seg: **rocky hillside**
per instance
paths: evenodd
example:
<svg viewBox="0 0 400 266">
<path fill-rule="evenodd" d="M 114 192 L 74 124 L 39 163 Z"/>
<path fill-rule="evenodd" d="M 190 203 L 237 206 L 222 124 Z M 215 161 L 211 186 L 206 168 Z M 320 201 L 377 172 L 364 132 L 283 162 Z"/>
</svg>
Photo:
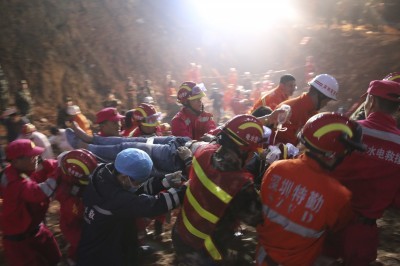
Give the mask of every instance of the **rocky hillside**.
<svg viewBox="0 0 400 266">
<path fill-rule="evenodd" d="M 94 112 L 98 110 L 101 101 L 109 90 L 113 89 L 123 95 L 127 77 L 131 76 L 138 82 L 148 79 L 152 80 L 155 87 L 160 87 L 164 81 L 165 74 L 169 73 L 179 82 L 183 81 L 185 68 L 193 61 L 202 65 L 203 76 L 212 77 L 217 74 L 225 75 L 230 67 L 236 67 L 240 72 L 265 73 L 268 69 L 285 70 L 290 71 L 302 80 L 304 73 L 304 58 L 309 55 L 314 56 L 320 73 L 329 73 L 336 76 L 341 86 L 340 99 L 342 104 L 350 105 L 366 88 L 370 80 L 381 78 L 390 72 L 400 70 L 400 37 L 399 32 L 395 29 L 387 26 L 372 30 L 367 26 L 352 28 L 345 25 L 328 28 L 320 25 L 313 25 L 279 28 L 273 33 L 263 33 L 236 38 L 236 37 L 213 36 L 212 41 L 206 39 L 211 31 L 202 29 L 196 21 L 196 11 L 186 11 L 184 1 L 130 0 L 123 1 L 101 0 L 94 1 L 82 0 L 68 1 L 32 0 L 28 1 L 16 0 L 0 2 L 0 63 L 9 82 L 11 92 L 15 89 L 21 79 L 28 80 L 36 103 L 35 112 L 40 116 L 49 116 L 49 111 L 54 110 L 66 95 L 72 96 L 85 112 Z M 308 36 L 306 44 L 301 42 Z"/>
</svg>

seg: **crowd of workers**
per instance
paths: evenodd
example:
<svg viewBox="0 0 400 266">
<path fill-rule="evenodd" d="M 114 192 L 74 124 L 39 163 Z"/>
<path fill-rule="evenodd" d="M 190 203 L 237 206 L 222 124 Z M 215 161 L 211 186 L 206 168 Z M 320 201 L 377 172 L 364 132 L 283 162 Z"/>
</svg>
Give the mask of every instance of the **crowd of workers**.
<svg viewBox="0 0 400 266">
<path fill-rule="evenodd" d="M 234 265 L 240 256 L 240 252 L 231 252 L 232 243 L 237 243 L 238 227 L 243 223 L 256 229 L 258 240 L 254 261 L 255 265 L 361 265 L 375 264 L 379 239 L 377 221 L 388 207 L 400 207 L 400 133 L 394 117 L 400 106 L 400 73 L 392 73 L 383 79 L 371 81 L 364 97 L 363 110 L 365 119 L 356 121 L 340 113 L 319 112 L 330 101 L 338 99 L 339 85 L 335 78 L 328 74 L 317 75 L 310 80 L 308 90 L 297 97 L 292 97 L 296 87 L 296 78 L 289 74 L 282 75 L 277 86 L 266 92 L 260 90 L 257 99 L 252 106 L 226 120 L 215 121 L 213 113 L 206 111 L 203 102 L 207 92 L 204 84 L 193 81 L 183 82 L 176 91 L 175 97 L 181 107 L 168 124 L 161 124 L 161 113 L 146 91 L 141 94 L 136 107 L 121 115 L 117 107 L 119 101 L 111 97 L 103 109 L 96 113 L 97 132 L 93 132 L 90 124 L 77 105 L 68 97 L 58 122 L 65 126 L 52 129 L 50 141 L 29 122 L 19 122 L 20 134 L 9 139 L 5 149 L 6 162 L 1 173 L 0 191 L 3 202 L 0 219 L 5 257 L 9 265 L 57 265 L 61 258 L 61 252 L 52 232 L 46 227 L 45 218 L 51 199 L 60 202 L 60 229 L 68 245 L 68 265 L 138 265 L 141 255 L 141 234 L 148 224 L 144 218 L 153 218 L 160 234 L 166 215 L 175 208 L 177 216 L 171 234 L 177 265 Z M 3 119 L 22 119 L 21 111 L 8 109 L 3 114 Z M 216 93 L 216 85 L 212 85 L 213 101 L 222 101 L 227 95 Z M 57 144 L 60 154 L 55 156 L 51 148 Z M 224 108 L 221 103 L 213 106 Z"/>
</svg>

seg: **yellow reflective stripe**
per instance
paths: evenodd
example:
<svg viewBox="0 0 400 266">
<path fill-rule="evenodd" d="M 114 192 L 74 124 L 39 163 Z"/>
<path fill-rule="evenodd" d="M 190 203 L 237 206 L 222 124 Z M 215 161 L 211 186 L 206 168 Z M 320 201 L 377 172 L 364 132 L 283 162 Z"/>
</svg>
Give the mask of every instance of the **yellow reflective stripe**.
<svg viewBox="0 0 400 266">
<path fill-rule="evenodd" d="M 182 212 L 183 222 L 188 231 L 195 236 L 204 240 L 205 241 L 204 243 L 207 250 L 214 260 L 220 260 L 223 258 L 222 257 L 212 241 L 211 237 L 208 235 L 200 231 L 191 224 L 187 217 L 185 212 L 183 208 L 182 207 Z"/>
<path fill-rule="evenodd" d="M 239 129 L 245 129 L 253 127 L 254 128 L 258 129 L 262 136 L 263 132 L 263 130 L 261 126 L 258 124 L 254 122 L 247 122 L 242 124 L 239 127 Z"/>
<path fill-rule="evenodd" d="M 222 201 L 227 204 L 228 203 L 232 200 L 232 196 L 230 195 L 217 185 L 208 178 L 201 167 L 197 161 L 198 160 L 194 157 L 192 161 L 192 165 L 194 169 L 196 174 L 198 177 L 200 181 L 208 190 Z"/>
<path fill-rule="evenodd" d="M 145 111 L 141 108 L 136 108 L 135 110 L 140 112 L 141 113 L 143 117 L 147 117 L 147 115 Z"/>
<path fill-rule="evenodd" d="M 313 136 L 318 138 L 324 136 L 324 135 L 333 131 L 340 131 L 344 132 L 350 136 L 348 137 L 353 137 L 353 133 L 351 129 L 346 125 L 339 123 L 333 123 L 322 127 L 316 131 L 315 132 L 313 135 Z"/>
<path fill-rule="evenodd" d="M 288 149 L 286 145 L 284 143 L 283 146 L 283 159 L 287 159 L 288 157 Z"/>
<path fill-rule="evenodd" d="M 214 224 L 218 222 L 219 218 L 215 215 L 204 209 L 195 198 L 191 192 L 190 190 L 190 186 L 188 186 L 186 191 L 186 195 L 189 202 L 196 211 L 200 216 Z"/>
<path fill-rule="evenodd" d="M 89 175 L 90 173 L 90 172 L 88 168 L 85 164 L 78 160 L 74 159 L 67 159 L 67 161 L 68 163 L 75 164 L 82 168 L 85 174 L 85 175 Z"/>
<path fill-rule="evenodd" d="M 214 260 L 222 260 L 222 257 L 212 240 L 210 236 L 208 236 L 204 243 L 207 250 L 211 256 Z"/>
</svg>

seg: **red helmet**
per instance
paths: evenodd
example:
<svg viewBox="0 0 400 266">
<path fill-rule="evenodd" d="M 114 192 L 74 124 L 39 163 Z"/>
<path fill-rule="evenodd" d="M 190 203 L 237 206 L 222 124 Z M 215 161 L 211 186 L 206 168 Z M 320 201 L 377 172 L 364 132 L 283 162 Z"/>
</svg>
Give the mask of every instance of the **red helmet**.
<svg viewBox="0 0 400 266">
<path fill-rule="evenodd" d="M 400 83 L 400 72 L 395 72 L 391 73 L 384 77 L 383 80 L 389 80 L 394 81 Z"/>
<path fill-rule="evenodd" d="M 206 89 L 203 83 L 197 84 L 193 82 L 185 82 L 183 83 L 182 83 L 177 94 L 177 98 L 178 102 L 185 105 L 190 100 L 192 100 L 204 97 L 206 95 L 205 93 Z"/>
<path fill-rule="evenodd" d="M 153 105 L 144 103 L 141 103 L 135 110 L 133 113 L 133 119 L 139 122 L 141 122 L 142 125 L 147 126 L 155 126 L 159 125 L 160 117 L 161 113 L 157 111 Z"/>
<path fill-rule="evenodd" d="M 336 113 L 330 113 L 326 112 L 324 113 L 320 113 L 315 115 L 308 120 L 299 133 L 299 139 L 311 152 L 321 154 L 328 158 L 338 157 L 338 156 L 347 154 L 356 149 L 359 150 L 366 150 L 362 142 L 362 131 L 361 127 L 357 122 L 350 120 L 346 117 Z"/>
<path fill-rule="evenodd" d="M 237 115 L 225 123 L 222 130 L 241 150 L 248 151 L 254 151 L 261 147 L 261 143 L 263 138 L 263 127 L 260 121 L 255 117 L 251 115 Z"/>
<path fill-rule="evenodd" d="M 60 165 L 63 173 L 73 178 L 74 182 L 83 185 L 87 185 L 89 181 L 89 176 L 94 170 L 97 166 L 98 163 L 96 157 L 90 152 L 86 150 L 82 149 L 77 149 L 66 153 L 61 159 Z"/>
</svg>

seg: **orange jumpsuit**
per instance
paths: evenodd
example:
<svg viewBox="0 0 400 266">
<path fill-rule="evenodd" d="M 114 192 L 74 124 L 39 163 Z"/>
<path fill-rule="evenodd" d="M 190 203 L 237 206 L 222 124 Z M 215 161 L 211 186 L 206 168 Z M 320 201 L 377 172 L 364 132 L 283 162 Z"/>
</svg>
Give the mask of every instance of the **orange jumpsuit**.
<svg viewBox="0 0 400 266">
<path fill-rule="evenodd" d="M 73 120 L 78 124 L 80 128 L 84 130 L 87 134 L 91 135 L 93 134 L 91 129 L 90 128 L 90 123 L 86 117 L 81 113 L 80 113 L 76 115 Z"/>
<path fill-rule="evenodd" d="M 257 265 L 268 265 L 266 261 L 273 261 L 277 264 L 288 266 L 311 265 L 321 251 L 327 232 L 331 230 L 335 231 L 342 228 L 353 217 L 350 202 L 350 192 L 336 180 L 328 175 L 319 165 L 316 161 L 303 154 L 298 159 L 275 161 L 268 169 L 264 175 L 261 190 L 261 195 L 263 207 L 264 223 L 256 228 L 259 238 L 259 247 L 256 257 Z"/>
<path fill-rule="evenodd" d="M 271 108 L 273 110 L 282 102 L 288 99 L 289 97 L 290 96 L 286 95 L 282 88 L 282 87 L 279 86 L 268 92 L 257 101 L 252 108 L 251 112 L 262 106 L 266 106 Z"/>
<path fill-rule="evenodd" d="M 282 128 L 286 128 L 286 131 L 279 131 L 276 137 L 275 143 L 290 143 L 294 145 L 298 145 L 297 133 L 304 125 L 310 117 L 317 113 L 316 108 L 311 98 L 307 93 L 303 93 L 303 94 L 295 98 L 287 100 L 278 105 L 276 108 L 279 108 L 283 104 L 288 104 L 291 108 L 291 116 L 288 122 L 284 123 Z M 274 139 L 272 135 L 270 140 Z"/>
</svg>

